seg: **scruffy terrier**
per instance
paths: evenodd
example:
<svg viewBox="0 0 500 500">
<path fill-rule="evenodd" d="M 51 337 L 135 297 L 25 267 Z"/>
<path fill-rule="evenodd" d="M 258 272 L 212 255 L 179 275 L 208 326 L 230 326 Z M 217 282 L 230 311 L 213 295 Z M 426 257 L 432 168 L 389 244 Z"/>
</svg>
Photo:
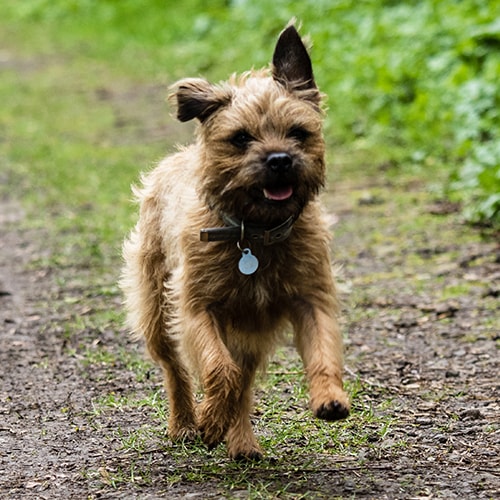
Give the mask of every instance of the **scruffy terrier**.
<svg viewBox="0 0 500 500">
<path fill-rule="evenodd" d="M 161 365 L 170 402 L 169 435 L 174 440 L 191 439 L 199 435 L 210 448 L 225 439 L 230 457 L 237 459 L 261 459 L 262 452 L 251 427 L 252 386 L 257 368 L 262 367 L 289 324 L 293 327 L 295 343 L 303 361 L 310 389 L 310 405 L 316 417 L 331 421 L 347 417 L 350 405 L 342 384 L 342 342 L 337 320 L 338 306 L 329 255 L 329 234 L 316 196 L 325 182 L 325 148 L 322 132 L 322 96 L 315 83 L 309 54 L 292 22 L 281 34 L 275 48 L 271 69 L 249 72 L 216 86 L 202 79 L 183 79 L 174 86 L 172 96 L 177 105 L 177 116 L 180 121 L 199 120 L 195 143 L 164 159 L 153 171 L 143 177 L 142 186 L 134 191 L 140 203 L 140 219 L 124 245 L 125 264 L 122 281 L 130 325 L 133 331 L 144 336 L 152 358 Z M 205 397 L 196 409 L 191 372 L 199 378 Z"/>
</svg>

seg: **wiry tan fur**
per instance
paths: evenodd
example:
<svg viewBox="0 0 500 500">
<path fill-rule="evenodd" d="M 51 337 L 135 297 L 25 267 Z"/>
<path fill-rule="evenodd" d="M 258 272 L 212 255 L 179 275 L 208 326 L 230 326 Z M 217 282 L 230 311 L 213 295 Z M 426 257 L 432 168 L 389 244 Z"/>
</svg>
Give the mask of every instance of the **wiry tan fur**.
<svg viewBox="0 0 500 500">
<path fill-rule="evenodd" d="M 166 158 L 151 172 L 143 177 L 141 187 L 134 191 L 141 205 L 139 221 L 124 245 L 125 264 L 122 281 L 130 325 L 133 331 L 144 336 L 150 354 L 162 367 L 170 403 L 169 433 L 172 439 L 191 439 L 199 433 L 208 446 L 214 446 L 225 438 L 230 457 L 256 459 L 262 454 L 251 427 L 252 387 L 256 370 L 262 367 L 288 325 L 293 325 L 296 346 L 303 360 L 310 386 L 311 408 L 317 417 L 333 420 L 347 416 L 350 404 L 342 386 L 342 342 L 337 320 L 338 308 L 329 255 L 329 236 L 316 197 L 325 180 L 324 147 L 322 125 L 321 96 L 307 67 L 310 62 L 294 27 L 290 26 L 284 31 L 276 48 L 273 70 L 251 72 L 220 85 L 212 85 L 202 79 L 186 79 L 176 84 L 173 94 L 181 121 L 197 118 L 200 122 L 195 143 Z M 235 241 L 201 242 L 199 229 L 225 226 L 222 213 L 250 223 L 275 227 L 292 215 L 297 217 L 290 235 L 285 241 L 266 246 L 252 242 L 251 249 L 259 260 L 259 269 L 249 277 L 240 273 L 238 263 L 241 256 Z M 283 201 L 265 199 L 261 191 L 270 182 L 286 183 L 293 184 L 293 196 Z M 266 161 L 273 152 L 286 153 L 293 161 L 292 170 L 282 174 L 271 173 Z M 198 376 L 204 391 L 204 401 L 195 409 L 192 374 Z M 252 138 L 242 146 L 232 139 L 238 131 L 243 131 Z"/>
</svg>

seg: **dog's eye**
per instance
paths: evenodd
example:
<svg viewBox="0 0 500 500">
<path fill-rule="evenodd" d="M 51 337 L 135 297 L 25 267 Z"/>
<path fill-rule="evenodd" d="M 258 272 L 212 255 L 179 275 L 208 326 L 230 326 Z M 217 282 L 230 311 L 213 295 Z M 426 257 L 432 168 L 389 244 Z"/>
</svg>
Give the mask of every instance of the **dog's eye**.
<svg viewBox="0 0 500 500">
<path fill-rule="evenodd" d="M 302 127 L 298 126 L 294 127 L 292 127 L 288 132 L 287 137 L 290 138 L 294 139 L 300 142 L 304 142 L 308 139 L 311 134 L 310 132 Z"/>
<path fill-rule="evenodd" d="M 244 130 L 241 130 L 237 132 L 230 138 L 231 145 L 232 144 L 235 146 L 240 149 L 245 149 L 248 147 L 249 143 L 253 141 L 254 139 L 249 133 Z"/>
</svg>

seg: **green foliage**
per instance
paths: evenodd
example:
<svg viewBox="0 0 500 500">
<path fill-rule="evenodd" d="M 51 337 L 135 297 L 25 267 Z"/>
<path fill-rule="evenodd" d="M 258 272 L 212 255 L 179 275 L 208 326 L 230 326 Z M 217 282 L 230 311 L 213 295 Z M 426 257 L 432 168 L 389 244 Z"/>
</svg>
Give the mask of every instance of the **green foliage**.
<svg viewBox="0 0 500 500">
<path fill-rule="evenodd" d="M 453 173 L 450 189 L 451 195 L 457 197 L 463 201 L 467 202 L 464 212 L 468 220 L 478 223 L 488 221 L 498 224 L 500 223 L 500 139 L 486 144 L 478 144 L 473 146 L 470 154 L 459 169 Z"/>
<path fill-rule="evenodd" d="M 403 2 L 367 0 L 360 1 L 292 0 L 241 0 L 206 2 L 199 0 L 174 1 L 96 0 L 8 0 L 0 9 L 13 25 L 37 34 L 26 38 L 25 44 L 42 41 L 46 45 L 69 51 L 78 50 L 87 57 L 142 78 L 166 78 L 173 80 L 182 76 L 202 74 L 214 80 L 225 78 L 229 72 L 267 64 L 277 32 L 295 15 L 314 41 L 313 56 L 318 83 L 328 96 L 330 111 L 327 131 L 332 145 L 345 144 L 367 149 L 378 157 L 381 150 L 388 160 L 411 162 L 421 166 L 424 175 L 434 179 L 436 166 L 448 169 L 450 181 L 445 190 L 447 195 L 462 202 L 467 218 L 473 221 L 500 224 L 500 136 L 499 127 L 500 23 L 498 16 L 500 5 L 497 1 L 470 0 L 466 2 L 428 0 Z"/>
</svg>

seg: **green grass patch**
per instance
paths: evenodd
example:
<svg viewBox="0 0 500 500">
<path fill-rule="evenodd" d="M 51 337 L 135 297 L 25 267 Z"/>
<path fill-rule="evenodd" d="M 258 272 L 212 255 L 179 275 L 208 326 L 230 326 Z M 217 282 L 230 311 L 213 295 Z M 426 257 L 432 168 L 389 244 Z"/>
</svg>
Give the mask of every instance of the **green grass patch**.
<svg viewBox="0 0 500 500">
<path fill-rule="evenodd" d="M 276 495 L 294 498 L 306 498 L 313 490 L 310 481 L 316 474 L 335 473 L 351 461 L 359 465 L 366 454 L 389 454 L 392 449 L 405 447 L 404 441 L 391 439 L 391 403 L 389 399 L 373 405 L 373 388 L 364 387 L 359 380 L 349 381 L 347 389 L 353 396 L 353 413 L 348 421 L 335 423 L 328 423 L 314 419 L 302 397 L 306 390 L 294 370 L 270 374 L 270 384 L 278 384 L 271 390 L 266 390 L 266 402 L 257 405 L 259 414 L 254 423 L 256 433 L 266 455 L 263 461 L 244 464 L 228 461 L 224 444 L 209 452 L 201 442 L 172 444 L 166 435 L 164 401 L 160 391 L 152 391 L 148 397 L 111 393 L 94 401 L 94 419 L 109 418 L 115 413 L 137 409 L 144 413 L 149 422 L 134 429 L 114 428 L 109 436 L 128 457 L 132 457 L 128 463 L 102 465 L 99 470 L 87 470 L 86 475 L 98 478 L 104 484 L 114 486 L 125 483 L 140 486 L 151 477 L 153 464 L 148 464 L 148 457 L 155 453 L 165 454 L 171 464 L 164 478 L 169 486 L 177 484 L 202 484 L 216 480 L 226 499 L 236 497 L 244 492 L 251 498 L 268 498 Z M 300 386 L 294 395 L 283 391 L 283 387 Z"/>
<path fill-rule="evenodd" d="M 308 407 L 308 393 L 299 358 L 295 355 L 290 363 L 290 355 L 287 349 L 287 364 L 285 368 L 279 357 L 286 351 L 280 350 L 278 354 L 277 360 L 271 364 L 268 374 L 257 384 L 257 398 L 254 422 L 256 433 L 267 455 L 279 460 L 285 450 L 286 460 L 300 459 L 304 455 L 337 455 L 356 456 L 362 447 L 376 447 L 390 432 L 391 423 L 390 410 L 390 400 L 382 399 L 379 407 L 374 407 L 370 397 L 370 389 L 362 384 L 360 380 L 348 380 L 346 388 L 352 399 L 352 414 L 348 420 L 336 423 L 325 422 L 314 418 Z M 134 408 L 146 409 L 152 420 L 152 425 L 157 426 L 164 434 L 167 417 L 165 396 L 161 390 L 154 390 L 145 395 L 109 392 L 93 401 L 94 414 L 97 415 Z M 85 363 L 114 365 L 118 359 L 131 358 L 128 353 L 115 354 L 108 351 L 101 350 L 86 354 Z M 137 440 L 143 440 L 144 429 L 125 433 L 118 429 L 121 443 L 126 450 L 129 446 L 127 442 L 136 442 L 132 432 L 137 432 Z M 128 365 L 135 370 L 139 367 L 137 380 L 142 380 L 142 373 L 151 367 L 148 362 L 138 363 L 136 358 Z M 181 454 L 189 451 L 181 443 L 176 452 Z M 171 449 L 168 439 L 164 436 L 163 445 Z M 159 380 L 160 374 L 156 372 L 155 377 Z M 152 431 L 149 425 L 146 434 Z"/>
</svg>

